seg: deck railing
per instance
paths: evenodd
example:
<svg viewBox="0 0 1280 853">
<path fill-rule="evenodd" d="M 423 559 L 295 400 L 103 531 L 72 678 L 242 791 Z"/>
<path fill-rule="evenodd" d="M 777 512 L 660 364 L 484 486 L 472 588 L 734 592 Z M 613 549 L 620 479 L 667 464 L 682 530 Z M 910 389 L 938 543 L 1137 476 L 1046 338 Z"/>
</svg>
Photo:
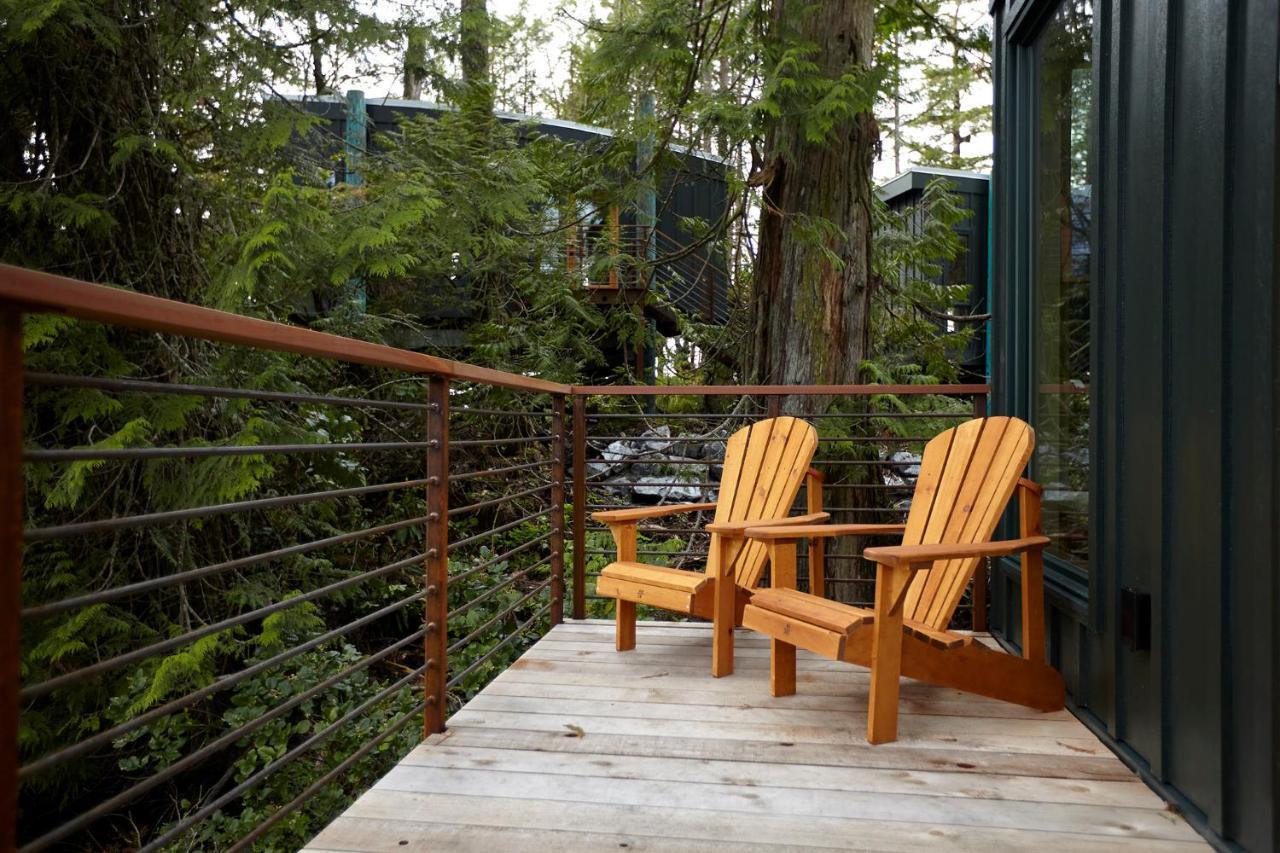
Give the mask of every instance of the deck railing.
<svg viewBox="0 0 1280 853">
<path fill-rule="evenodd" d="M 846 520 L 900 515 L 883 458 L 888 447 L 917 448 L 926 436 L 896 425 L 947 423 L 985 410 L 986 386 L 875 386 L 710 388 L 576 387 L 11 267 L 0 269 L 0 847 L 109 846 L 243 848 L 303 840 L 423 735 L 441 731 L 449 712 L 563 616 L 570 588 L 574 617 L 606 612 L 607 602 L 592 601 L 593 575 L 609 556 L 603 534 L 586 522 L 589 511 L 624 499 L 642 462 L 624 461 L 605 473 L 599 451 L 655 425 L 668 425 L 686 453 L 645 460 L 659 471 L 697 471 L 685 488 L 714 491 L 714 453 L 687 451 L 714 446 L 736 425 L 814 399 L 806 410 L 822 430 L 827 507 Z M 58 315 L 91 322 L 122 351 L 163 352 L 168 366 L 101 364 L 75 352 L 45 370 L 40 346 L 23 355 L 23 315 Z M 643 554 L 692 566 L 706 545 L 697 524 L 650 530 Z M 824 586 L 832 597 L 865 602 L 870 591 L 849 554 L 828 553 Z M 180 416 L 195 425 L 132 438 L 122 418 L 142 412 L 158 423 Z M 275 358 L 316 380 L 286 384 Z M 204 382 L 194 366 L 217 363 L 217 382 Z M 566 541 L 565 507 L 572 503 L 572 540 Z"/>
</svg>

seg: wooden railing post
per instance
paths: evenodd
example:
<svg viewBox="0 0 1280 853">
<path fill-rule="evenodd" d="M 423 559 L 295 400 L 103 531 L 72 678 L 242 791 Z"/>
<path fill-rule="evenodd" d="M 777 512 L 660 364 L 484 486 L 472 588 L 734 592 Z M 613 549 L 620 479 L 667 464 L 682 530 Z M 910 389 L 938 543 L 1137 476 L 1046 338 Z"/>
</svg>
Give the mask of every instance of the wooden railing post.
<svg viewBox="0 0 1280 853">
<path fill-rule="evenodd" d="M 447 712 L 447 688 L 448 672 L 447 649 L 448 587 L 448 521 L 449 383 L 447 378 L 434 375 L 428 379 L 428 393 L 426 473 L 427 478 L 426 575 L 426 618 L 424 692 L 426 704 L 424 719 L 424 736 L 444 731 Z"/>
<path fill-rule="evenodd" d="M 565 587 L 563 554 L 565 541 L 564 533 L 565 473 L 566 446 L 565 441 L 565 398 L 561 394 L 552 397 L 552 432 L 553 440 L 552 455 L 551 522 L 550 550 L 552 579 L 550 621 L 552 626 L 560 624 L 563 620 Z"/>
<path fill-rule="evenodd" d="M 585 533 L 587 496 L 586 491 L 586 398 L 582 395 L 573 395 L 572 447 L 573 497 L 573 603 L 572 612 L 574 620 L 586 618 L 585 593 Z"/>
<path fill-rule="evenodd" d="M 972 587 L 972 630 L 979 632 L 987 632 L 988 625 L 989 559 L 984 558 L 979 560 L 973 576 Z M 983 394 L 975 394 L 973 398 L 973 415 L 975 419 L 987 417 L 987 396 Z"/>
<path fill-rule="evenodd" d="M 23 354 L 21 313 L 15 306 L 0 304 L 0 601 L 3 609 L 0 615 L 0 770 L 0 850 L 15 850 L 17 837 L 18 743 L 20 659 L 21 569 L 23 546 L 23 505 L 24 483 L 22 461 Z"/>
</svg>

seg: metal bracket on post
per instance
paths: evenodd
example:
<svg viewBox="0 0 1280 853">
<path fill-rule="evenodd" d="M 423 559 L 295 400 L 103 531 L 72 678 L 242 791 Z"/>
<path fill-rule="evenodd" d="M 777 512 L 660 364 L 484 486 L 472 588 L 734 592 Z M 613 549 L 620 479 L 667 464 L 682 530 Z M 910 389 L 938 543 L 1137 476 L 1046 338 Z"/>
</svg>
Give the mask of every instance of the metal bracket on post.
<svg viewBox="0 0 1280 853">
<path fill-rule="evenodd" d="M 0 600 L 3 604 L 0 620 L 0 726 L 0 836 L 0 849 L 11 850 L 17 847 L 17 801 L 19 761 L 18 746 L 20 659 L 21 569 L 23 550 L 23 501 L 24 485 L 22 455 L 23 354 L 21 313 L 15 306 L 0 304 Z"/>
<path fill-rule="evenodd" d="M 426 453 L 427 507 L 425 579 L 426 598 L 425 623 L 428 627 L 424 640 L 424 695 L 426 703 L 423 729 L 424 737 L 444 731 L 447 713 L 448 649 L 448 502 L 449 380 L 439 376 L 430 376 L 428 383 L 428 408 L 426 423 L 429 446 Z"/>
<path fill-rule="evenodd" d="M 566 446 L 565 439 L 565 396 L 557 395 L 552 398 L 552 433 L 553 437 L 552 454 L 551 521 L 550 551 L 552 580 L 550 620 L 552 627 L 563 622 L 565 586 L 564 575 L 564 538 L 565 469 Z"/>
</svg>

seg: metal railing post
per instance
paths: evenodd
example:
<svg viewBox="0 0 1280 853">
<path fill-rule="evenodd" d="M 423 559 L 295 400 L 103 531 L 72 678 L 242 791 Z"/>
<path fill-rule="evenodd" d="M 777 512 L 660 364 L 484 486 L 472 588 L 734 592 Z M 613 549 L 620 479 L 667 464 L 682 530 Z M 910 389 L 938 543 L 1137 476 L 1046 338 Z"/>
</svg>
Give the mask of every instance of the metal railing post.
<svg viewBox="0 0 1280 853">
<path fill-rule="evenodd" d="M 423 728 L 424 736 L 444 731 L 447 712 L 447 689 L 448 671 L 447 648 L 448 588 L 448 508 L 449 380 L 433 374 L 428 381 L 428 392 L 426 472 L 427 477 L 426 572 L 426 589 L 424 653 L 425 657 L 424 690 L 426 705 Z"/>
<path fill-rule="evenodd" d="M 24 484 L 22 458 L 23 355 L 21 313 L 16 307 L 0 304 L 0 600 L 3 604 L 0 620 L 0 710 L 0 820 L 0 850 L 15 850 L 17 838 L 18 747 L 20 656 L 21 570 L 23 548 L 23 504 Z"/>
<path fill-rule="evenodd" d="M 553 627 L 563 622 L 565 585 L 564 574 L 564 545 L 565 461 L 566 455 L 565 432 L 565 399 L 563 395 L 557 395 L 552 397 L 552 414 L 551 431 L 553 435 L 551 505 L 550 519 L 551 523 L 550 550 L 552 576 L 550 622 Z"/>
<path fill-rule="evenodd" d="M 974 575 L 972 585 L 972 631 L 984 632 L 988 630 L 989 560 L 984 558 L 979 560 Z M 987 396 L 983 394 L 974 394 L 973 399 L 973 415 L 975 419 L 986 417 L 987 413 Z"/>
<path fill-rule="evenodd" d="M 572 447 L 573 499 L 573 604 L 572 611 L 574 619 L 586 619 L 585 567 L 586 481 L 586 400 L 584 395 L 573 395 Z"/>
</svg>

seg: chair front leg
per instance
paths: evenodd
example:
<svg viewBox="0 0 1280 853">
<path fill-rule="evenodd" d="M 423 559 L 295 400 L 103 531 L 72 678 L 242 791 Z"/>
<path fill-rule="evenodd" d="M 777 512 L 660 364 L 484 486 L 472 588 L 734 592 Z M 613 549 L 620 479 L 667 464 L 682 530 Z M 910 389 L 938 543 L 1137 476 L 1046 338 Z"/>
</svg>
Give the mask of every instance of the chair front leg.
<svg viewBox="0 0 1280 853">
<path fill-rule="evenodd" d="M 636 603 L 618 598 L 615 605 L 616 635 L 615 640 L 616 650 L 620 652 L 634 649 L 636 640 Z M 637 522 L 620 522 L 608 524 L 614 540 L 617 551 L 617 562 L 634 562 L 637 555 Z"/>
<path fill-rule="evenodd" d="M 616 650 L 620 652 L 634 649 L 636 642 L 636 602 L 617 598 L 615 614 L 616 622 Z"/>
<path fill-rule="evenodd" d="M 736 601 L 736 586 L 732 567 L 743 543 L 742 539 L 725 537 L 720 546 L 711 548 L 711 568 L 714 579 L 713 620 L 713 645 L 712 676 L 717 677 L 732 675 L 734 668 L 734 637 Z"/>
<path fill-rule="evenodd" d="M 871 664 L 871 679 L 867 729 L 867 740 L 873 744 L 887 743 L 896 740 L 900 680 L 902 663 L 903 613 L 905 594 L 912 572 L 909 567 L 879 564 L 877 570 Z"/>
</svg>

